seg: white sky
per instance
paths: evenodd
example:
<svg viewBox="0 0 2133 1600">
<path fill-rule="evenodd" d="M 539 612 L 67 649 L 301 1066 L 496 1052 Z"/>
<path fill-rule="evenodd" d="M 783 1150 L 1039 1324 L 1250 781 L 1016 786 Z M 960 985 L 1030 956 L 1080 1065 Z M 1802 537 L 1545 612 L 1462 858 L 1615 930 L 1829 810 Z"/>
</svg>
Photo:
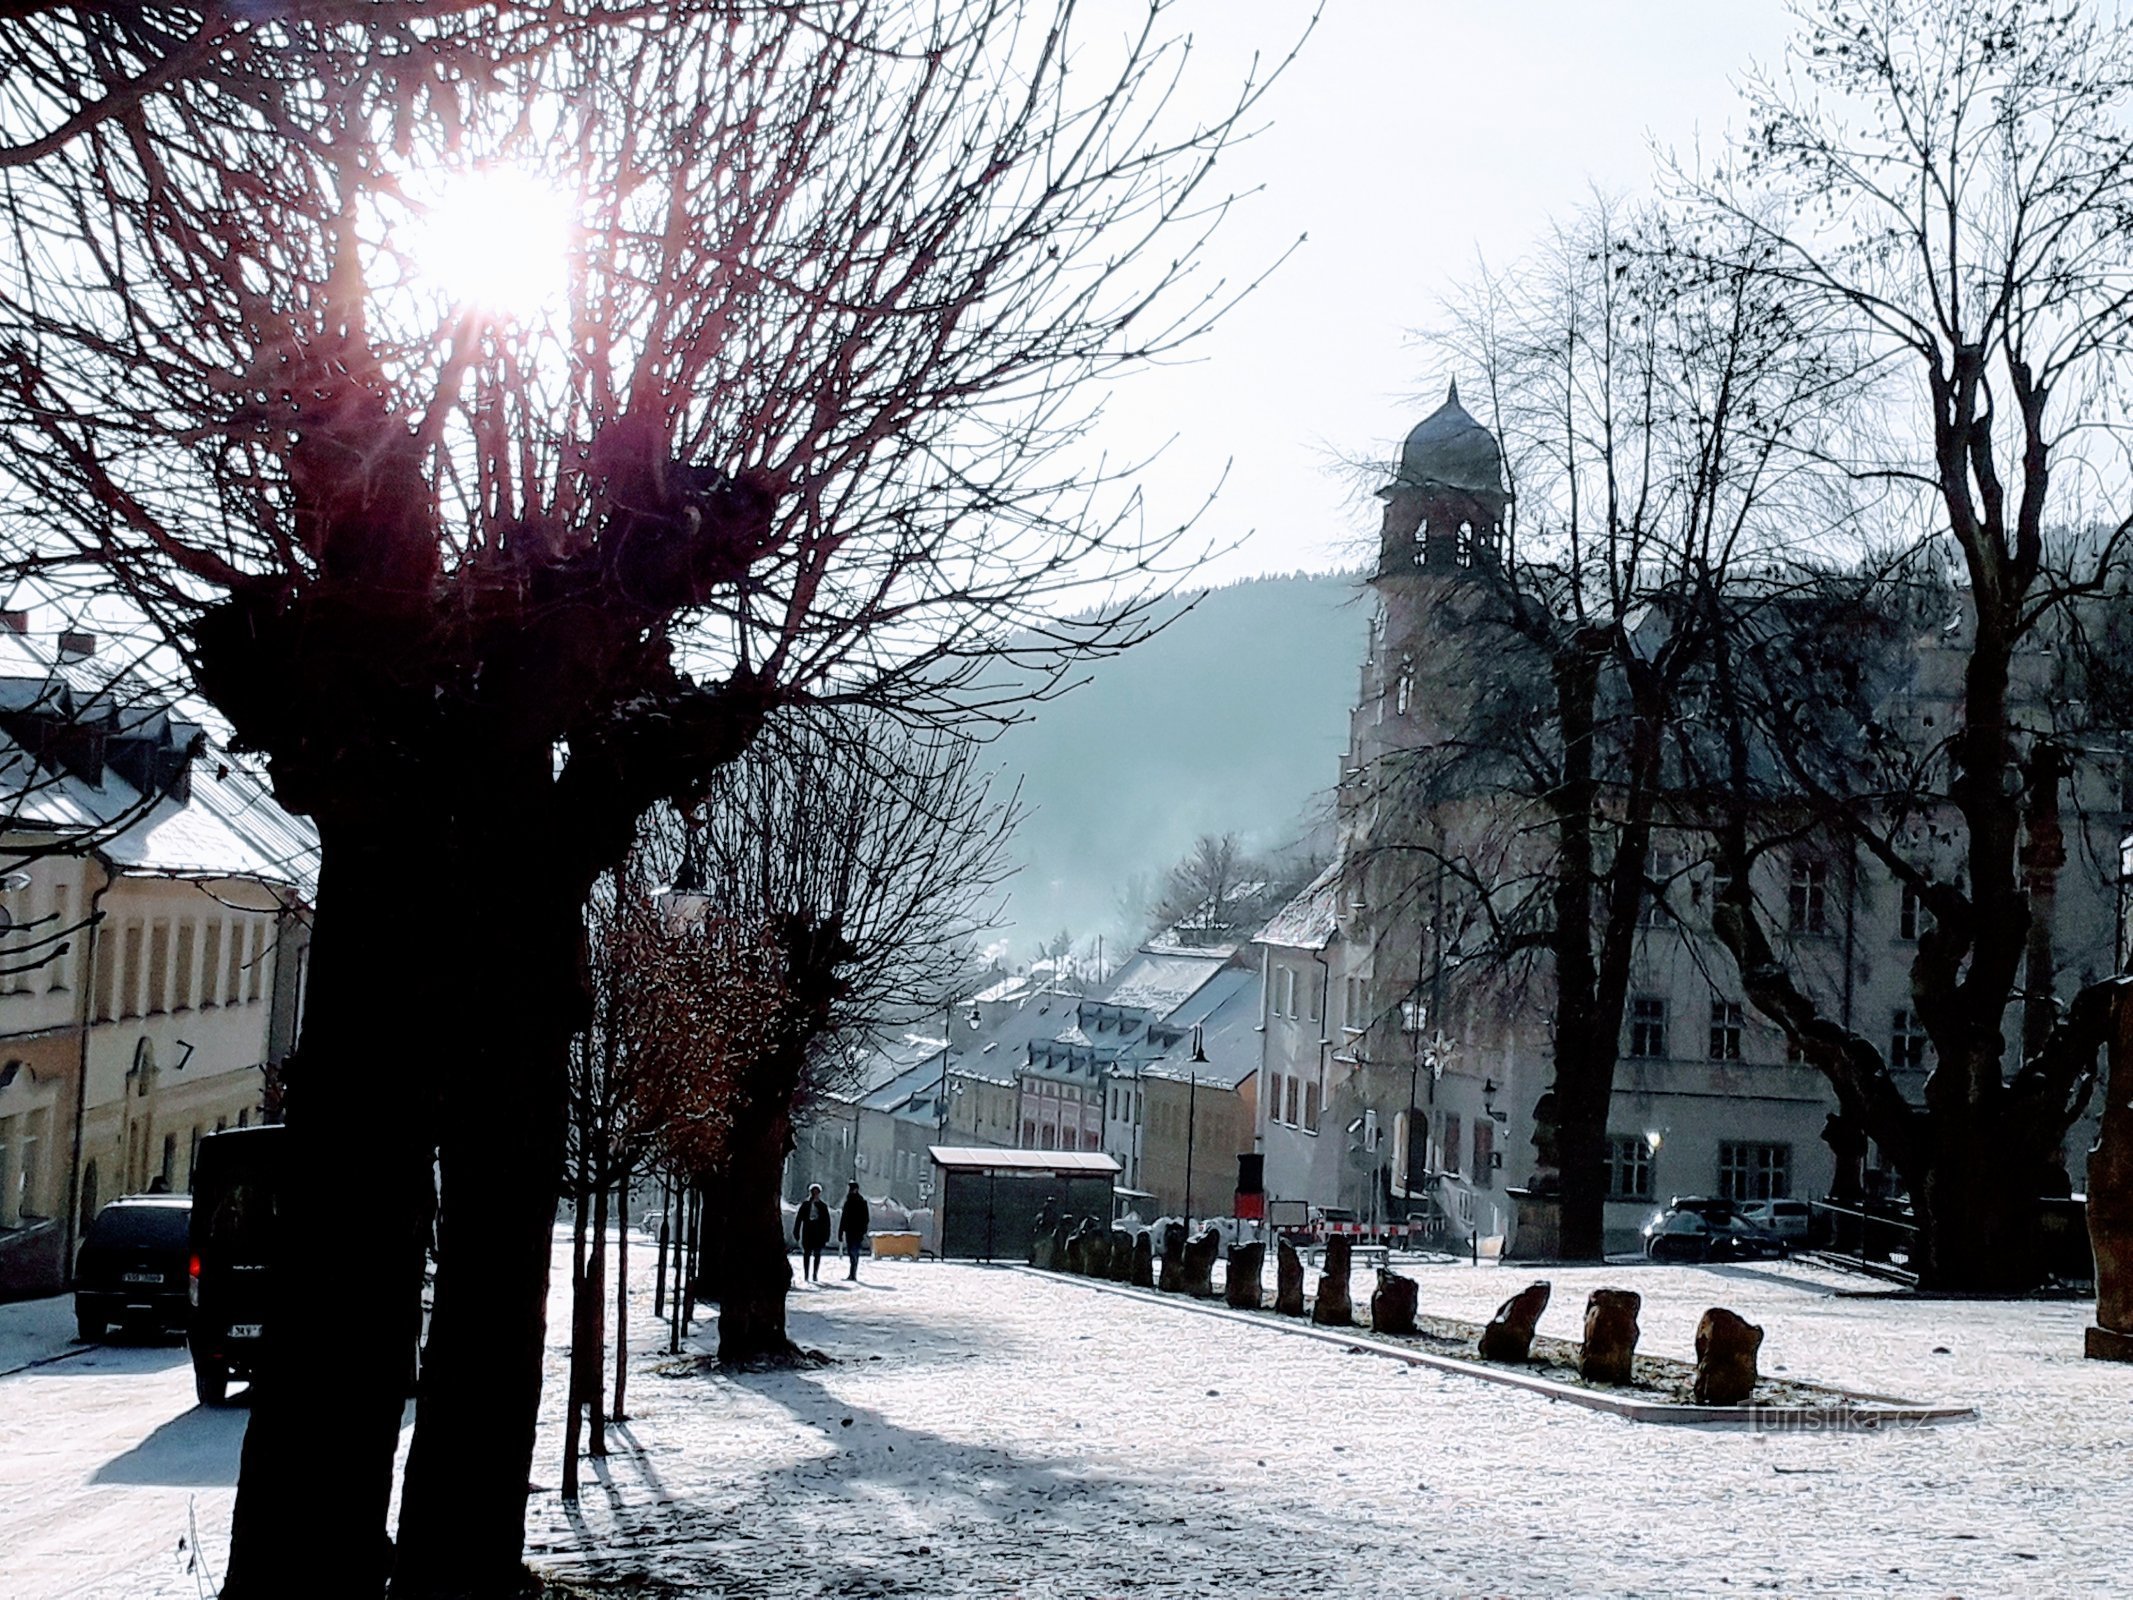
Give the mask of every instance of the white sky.
<svg viewBox="0 0 2133 1600">
<path fill-rule="evenodd" d="M 1594 187 L 1622 194 L 1649 189 L 1653 146 L 1717 145 L 1738 108 L 1735 81 L 1752 62 L 1776 63 L 1793 22 L 1777 0 L 1327 0 L 1325 18 L 1266 106 L 1267 130 L 1218 166 L 1225 191 L 1265 186 L 1231 215 L 1207 262 L 1216 273 L 1245 280 L 1300 233 L 1309 238 L 1284 267 L 1195 348 L 1192 363 L 1134 378 L 1112 401 L 1106 437 L 1122 453 L 1175 439 L 1140 478 L 1154 526 L 1187 517 L 1228 468 L 1228 477 L 1199 534 L 1223 548 L 1201 576 L 1218 582 L 1261 572 L 1346 566 L 1375 534 L 1375 510 L 1357 504 L 1336 457 L 1381 457 L 1442 398 L 1441 382 L 1409 337 L 1478 258 L 1508 264 L 1527 250 L 1549 217 L 1576 209 Z M 1284 49 L 1310 12 L 1308 0 L 1212 0 L 1189 12 L 1200 84 L 1235 83 L 1255 48 Z"/>
</svg>

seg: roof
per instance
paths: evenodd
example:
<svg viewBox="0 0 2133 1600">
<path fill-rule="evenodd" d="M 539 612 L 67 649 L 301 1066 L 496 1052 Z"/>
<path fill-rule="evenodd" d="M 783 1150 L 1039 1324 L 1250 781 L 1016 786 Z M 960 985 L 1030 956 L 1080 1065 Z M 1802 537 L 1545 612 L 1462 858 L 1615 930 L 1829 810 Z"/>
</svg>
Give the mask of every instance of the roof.
<svg viewBox="0 0 2133 1600">
<path fill-rule="evenodd" d="M 178 752 L 197 733 L 204 744 L 187 766 L 187 784 L 148 807 L 148 797 L 109 760 L 96 765 L 95 779 L 58 764 L 41 764 L 19 742 L 0 734 L 0 802 L 7 827 L 77 834 L 115 868 L 126 873 L 197 878 L 246 878 L 295 888 L 307 899 L 315 895 L 319 858 L 316 831 L 309 822 L 281 810 L 262 783 L 195 725 L 177 718 L 144 687 L 139 699 L 112 707 L 111 668 L 61 659 L 36 638 L 0 627 L 0 700 L 39 707 L 58 722 L 111 710 L 117 719 L 111 737 L 167 735 Z"/>
<path fill-rule="evenodd" d="M 1339 885 L 1343 863 L 1338 858 L 1279 911 L 1255 937 L 1254 942 L 1289 949 L 1324 950 L 1338 934 Z"/>
<path fill-rule="evenodd" d="M 1192 996 L 1226 966 L 1230 952 L 1218 950 L 1157 949 L 1145 947 L 1123 966 L 1101 998 L 1114 1005 L 1136 1007 L 1165 1016 Z"/>
<path fill-rule="evenodd" d="M 1052 1172 L 1065 1176 L 1105 1176 L 1117 1174 L 1122 1168 L 1114 1158 L 1100 1152 L 1074 1152 L 975 1147 L 932 1146 L 929 1152 L 934 1164 L 945 1169 L 964 1170 L 1010 1170 Z"/>
<path fill-rule="evenodd" d="M 1194 1061 L 1189 1036 L 1142 1070 L 1147 1077 L 1179 1081 L 1195 1080 L 1201 1084 L 1234 1089 L 1256 1074 L 1261 1058 L 1259 981 L 1257 974 L 1232 968 L 1195 1001 L 1196 1016 L 1175 1019 L 1198 1024 L 1204 1061 Z"/>
<path fill-rule="evenodd" d="M 1421 422 L 1407 436 L 1393 481 L 1378 492 L 1384 496 L 1406 489 L 1439 487 L 1469 492 L 1502 495 L 1502 454 L 1496 437 L 1461 406 L 1455 383 L 1451 385 L 1445 403 Z"/>
</svg>

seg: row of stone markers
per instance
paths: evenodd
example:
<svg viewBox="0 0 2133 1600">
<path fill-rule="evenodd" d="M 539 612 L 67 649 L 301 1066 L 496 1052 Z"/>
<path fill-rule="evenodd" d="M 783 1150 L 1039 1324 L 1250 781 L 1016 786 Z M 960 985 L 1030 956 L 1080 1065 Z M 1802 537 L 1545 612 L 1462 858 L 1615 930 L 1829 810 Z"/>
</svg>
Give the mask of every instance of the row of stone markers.
<svg viewBox="0 0 2133 1600">
<path fill-rule="evenodd" d="M 1216 1298 L 1211 1273 L 1223 1250 L 1220 1233 L 1211 1225 L 1195 1237 L 1177 1220 L 1163 1224 L 1159 1270 L 1151 1230 L 1101 1226 L 1094 1218 L 1066 1218 L 1035 1235 L 1029 1259 L 1035 1266 L 1209 1299 Z M 1747 1402 L 1758 1380 L 1757 1359 L 1764 1331 L 1724 1307 L 1706 1311 L 1696 1331 L 1693 1397 L 1698 1404 L 1732 1406 Z M 1576 1369 L 1588 1382 L 1620 1386 L 1632 1384 L 1642 1296 L 1628 1290 L 1600 1288 L 1588 1297 Z M 1347 1327 L 1355 1324 L 1350 1282 L 1352 1247 L 1346 1236 L 1329 1237 L 1315 1295 L 1305 1307 L 1303 1258 L 1286 1239 L 1278 1243 L 1274 1312 L 1328 1326 Z M 1476 1354 L 1483 1360 L 1515 1364 L 1529 1362 L 1537 1325 L 1551 1298 L 1551 1284 L 1539 1280 L 1503 1302 L 1478 1337 Z M 1381 1267 L 1370 1301 L 1370 1328 L 1378 1333 L 1395 1336 L 1417 1334 L 1418 1281 Z M 1224 1298 L 1232 1309 L 1265 1310 L 1263 1281 L 1266 1245 L 1254 1242 L 1229 1247 Z"/>
</svg>

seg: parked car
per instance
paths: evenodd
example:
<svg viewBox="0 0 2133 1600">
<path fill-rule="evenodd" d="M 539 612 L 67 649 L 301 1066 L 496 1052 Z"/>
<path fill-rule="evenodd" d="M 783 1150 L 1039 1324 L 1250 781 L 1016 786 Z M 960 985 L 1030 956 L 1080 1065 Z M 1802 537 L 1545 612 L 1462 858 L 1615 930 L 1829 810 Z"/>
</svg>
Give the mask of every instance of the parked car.
<svg viewBox="0 0 2133 1600">
<path fill-rule="evenodd" d="M 1702 1209 L 1672 1206 L 1653 1218 L 1643 1230 L 1647 1257 L 1654 1261 L 1712 1262 L 1777 1257 L 1786 1253 L 1786 1241 L 1759 1228 L 1735 1213 L 1730 1202 L 1720 1202 Z"/>
<path fill-rule="evenodd" d="M 205 1405 L 221 1405 L 233 1380 L 250 1381 L 268 1313 L 279 1219 L 280 1165 L 286 1132 L 279 1126 L 219 1131 L 202 1139 L 195 1167 L 191 1241 L 192 1309 L 187 1331 L 198 1398 Z"/>
<path fill-rule="evenodd" d="M 92 1221 L 77 1256 L 75 1268 L 77 1332 L 82 1340 L 99 1340 L 113 1323 L 153 1330 L 182 1329 L 187 1325 L 189 1302 L 189 1226 L 192 1202 L 187 1196 L 145 1195 L 120 1198 L 104 1207 Z"/>
<path fill-rule="evenodd" d="M 1756 1228 L 1782 1239 L 1792 1248 L 1802 1247 L 1817 1239 L 1822 1231 L 1812 1207 L 1804 1200 L 1774 1199 L 1749 1203 L 1741 1207 L 1739 1215 Z"/>
</svg>

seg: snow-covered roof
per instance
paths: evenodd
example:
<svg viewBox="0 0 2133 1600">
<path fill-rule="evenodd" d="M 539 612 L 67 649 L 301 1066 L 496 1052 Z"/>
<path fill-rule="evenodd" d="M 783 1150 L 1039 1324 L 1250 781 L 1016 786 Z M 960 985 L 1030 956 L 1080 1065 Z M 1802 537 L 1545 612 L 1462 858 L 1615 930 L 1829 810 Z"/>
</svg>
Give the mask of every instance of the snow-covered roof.
<svg viewBox="0 0 2133 1600">
<path fill-rule="evenodd" d="M 1161 950 L 1144 946 L 1119 972 L 1102 998 L 1115 1005 L 1137 1007 L 1164 1017 L 1188 999 L 1225 967 L 1229 953 L 1216 950 Z"/>
<path fill-rule="evenodd" d="M 1171 1020 L 1199 1027 L 1203 1061 L 1194 1061 L 1190 1035 L 1142 1069 L 1145 1076 L 1235 1088 L 1257 1072 L 1260 1061 L 1258 974 L 1231 968 L 1195 998 L 1189 1014 Z"/>
<path fill-rule="evenodd" d="M 0 702 L 17 711 L 36 711 L 32 725 L 64 727 L 76 717 L 104 726 L 115 747 L 150 739 L 174 758 L 197 734 L 204 746 L 188 765 L 185 783 L 153 804 L 114 760 L 69 764 L 49 758 L 41 761 L 10 736 L 0 736 L 0 826 L 76 836 L 120 871 L 151 875 L 246 878 L 295 889 L 308 900 L 316 893 L 319 845 L 311 823 L 282 811 L 261 781 L 146 687 L 135 697 L 115 693 L 115 667 L 90 659 L 69 659 L 35 637 L 0 627 Z"/>
<path fill-rule="evenodd" d="M 932 1146 L 929 1152 L 934 1164 L 945 1169 L 966 1170 L 1018 1170 L 1051 1172 L 1066 1176 L 1101 1176 L 1117 1174 L 1122 1169 L 1115 1159 L 1103 1153 L 1012 1149 L 987 1147 L 962 1147 Z"/>
<path fill-rule="evenodd" d="M 1342 865 L 1338 857 L 1268 922 L 1255 938 L 1256 943 L 1290 949 L 1323 950 L 1337 936 L 1339 885 Z"/>
</svg>

